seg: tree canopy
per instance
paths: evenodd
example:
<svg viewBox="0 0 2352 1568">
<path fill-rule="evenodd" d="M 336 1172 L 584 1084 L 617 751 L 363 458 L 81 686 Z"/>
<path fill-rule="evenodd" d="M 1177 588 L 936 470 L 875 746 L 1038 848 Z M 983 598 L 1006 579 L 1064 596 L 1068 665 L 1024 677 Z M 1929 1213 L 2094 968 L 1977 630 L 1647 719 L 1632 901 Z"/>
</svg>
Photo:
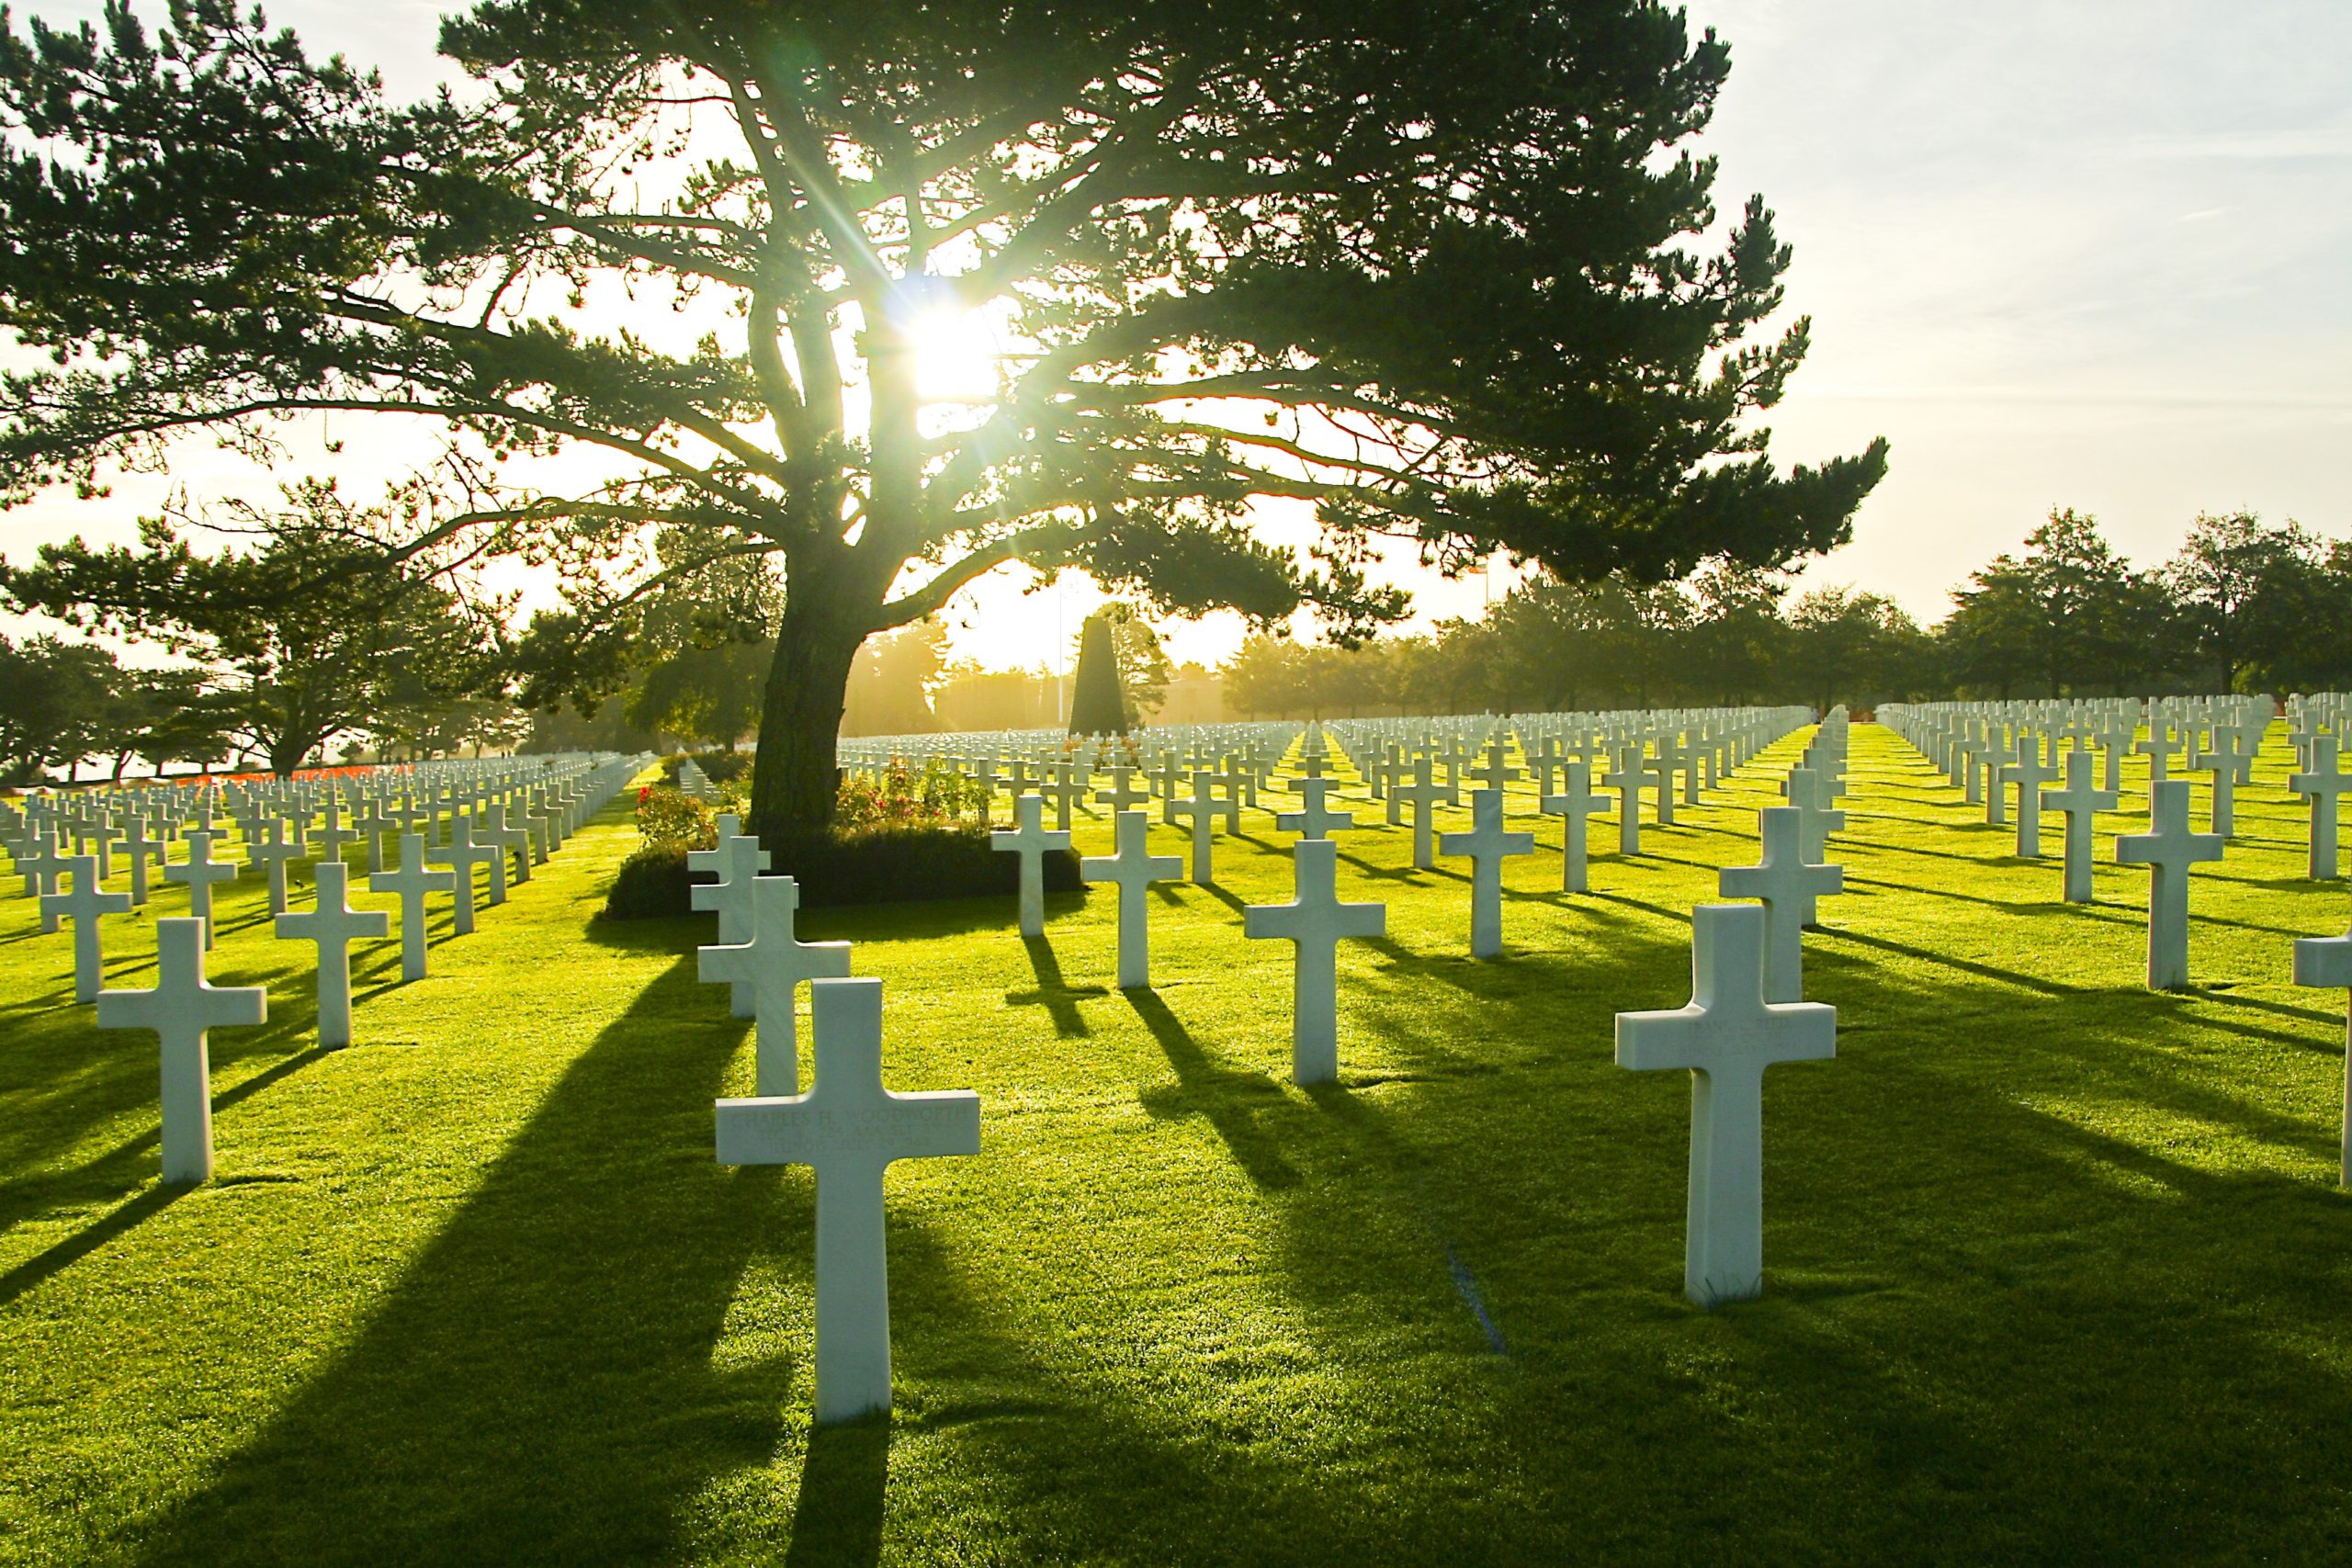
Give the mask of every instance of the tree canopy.
<svg viewBox="0 0 2352 1568">
<path fill-rule="evenodd" d="M 382 519 L 345 502 L 330 486 L 311 484 L 291 490 L 288 509 L 258 520 L 258 545 L 199 550 L 187 526 L 159 517 L 141 524 L 140 547 L 90 548 L 78 539 L 40 550 L 35 566 L 0 570 L 13 598 L 82 628 L 158 644 L 209 676 L 204 724 L 266 758 L 274 772 L 289 774 L 329 738 L 347 729 L 393 736 L 440 718 L 449 700 L 483 686 L 495 664 L 495 632 L 442 585 L 400 570 L 380 537 Z M 136 736 L 141 720 L 117 714 L 115 740 Z M 210 744 L 200 725 L 188 738 Z"/>
<path fill-rule="evenodd" d="M 1886 450 L 1782 471 L 1758 423 L 1806 352 L 1807 321 L 1747 341 L 1781 305 L 1788 254 L 1760 198 L 1719 224 L 1712 161 L 1691 152 L 1729 70 L 1727 46 L 1648 0 L 1545 6 L 1031 0 L 857 6 L 486 0 L 441 32 L 474 87 L 408 106 L 223 0 L 175 0 L 161 30 L 110 0 L 103 27 L 0 34 L 0 323 L 54 363 L 0 378 L 0 501 L 165 460 L 174 436 L 197 427 L 268 457 L 288 417 L 325 409 L 427 416 L 465 446 L 464 505 L 419 547 L 473 532 L 567 567 L 571 604 L 541 629 L 539 675 L 609 679 L 645 582 L 611 570 L 654 526 L 693 540 L 655 579 L 750 555 L 775 560 L 787 590 L 764 700 L 753 812 L 764 824 L 824 818 L 850 660 L 865 636 L 923 617 L 995 566 L 1076 567 L 1162 611 L 1234 606 L 1264 624 L 1311 604 L 1347 638 L 1401 611 L 1401 597 L 1366 583 L 1367 551 L 1395 539 L 1449 567 L 1505 548 L 1570 579 L 1679 577 L 1710 558 L 1775 566 L 1843 541 Z M 931 391 L 919 359 L 940 320 L 986 321 L 1010 344 L 984 389 Z M 1308 562 L 1254 537 L 1246 509 L 1268 496 L 1312 502 L 1322 534 Z M 558 488 L 529 460 L 579 447 L 596 477 Z"/>
</svg>

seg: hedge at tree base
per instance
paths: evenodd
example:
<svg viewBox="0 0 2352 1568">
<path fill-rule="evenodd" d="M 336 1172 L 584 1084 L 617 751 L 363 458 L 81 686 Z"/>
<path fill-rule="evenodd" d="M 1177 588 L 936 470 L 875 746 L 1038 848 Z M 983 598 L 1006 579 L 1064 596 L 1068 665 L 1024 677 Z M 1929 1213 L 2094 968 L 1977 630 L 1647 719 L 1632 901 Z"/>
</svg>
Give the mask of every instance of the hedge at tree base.
<svg viewBox="0 0 2352 1568">
<path fill-rule="evenodd" d="M 984 829 L 969 824 L 861 830 L 766 842 L 771 857 L 770 874 L 797 877 L 803 908 L 993 896 L 1017 897 L 1020 856 L 993 850 Z M 685 849 L 644 849 L 623 862 L 602 917 L 616 919 L 664 918 L 692 913 L 689 890 L 695 883 L 715 881 L 713 873 L 688 872 Z M 1043 855 L 1044 886 L 1048 892 L 1082 891 L 1078 855 L 1069 850 Z"/>
</svg>

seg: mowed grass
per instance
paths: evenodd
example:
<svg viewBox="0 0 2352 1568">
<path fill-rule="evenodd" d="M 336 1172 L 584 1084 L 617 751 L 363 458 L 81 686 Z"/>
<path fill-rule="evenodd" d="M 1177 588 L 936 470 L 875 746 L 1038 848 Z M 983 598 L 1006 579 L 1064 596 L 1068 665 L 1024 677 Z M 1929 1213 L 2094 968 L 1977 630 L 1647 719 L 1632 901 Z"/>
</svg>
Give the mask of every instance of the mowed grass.
<svg viewBox="0 0 2352 1568">
<path fill-rule="evenodd" d="M 1806 943 L 1809 995 L 1839 1008 L 1838 1057 L 1768 1076 L 1766 1298 L 1707 1313 L 1680 1299 L 1688 1077 L 1615 1068 L 1611 1013 L 1686 1000 L 1690 908 L 1714 897 L 1714 868 L 1756 859 L 1756 821 L 1803 739 L 1780 743 L 1626 861 L 1599 819 L 1591 895 L 1557 894 L 1559 824 L 1512 795 L 1546 852 L 1509 867 L 1505 959 L 1468 961 L 1465 863 L 1413 874 L 1406 829 L 1342 835 L 1341 896 L 1388 902 L 1388 939 L 1341 948 L 1341 1084 L 1310 1093 L 1288 1083 L 1289 946 L 1242 940 L 1238 907 L 1289 897 L 1287 840 L 1261 811 L 1216 846 L 1217 885 L 1157 894 L 1153 992 L 1112 989 L 1114 897 L 1052 898 L 1046 939 L 1023 942 L 1008 899 L 806 915 L 803 937 L 854 941 L 854 972 L 886 980 L 886 1081 L 982 1096 L 983 1155 L 896 1166 L 888 1181 L 897 1408 L 890 1419 L 811 1432 L 811 1176 L 713 1164 L 710 1100 L 750 1089 L 751 1040 L 693 966 L 706 920 L 604 925 L 590 919 L 633 834 L 617 805 L 462 940 L 438 920 L 431 978 L 401 986 L 391 942 L 360 956 L 357 1044 L 313 1049 L 305 948 L 271 941 L 253 881 L 226 894 L 216 981 L 270 985 L 272 1023 L 213 1039 L 219 1179 L 183 1195 L 158 1189 L 153 1036 L 103 1032 L 70 998 L 70 936 L 40 936 L 30 899 L 0 896 L 0 1558 L 37 1562 L 1428 1562 L 2329 1560 L 2352 1549 L 2352 1201 L 2335 1187 L 2346 998 L 2289 986 L 2290 938 L 2345 930 L 2343 885 L 2303 881 L 2302 815 L 2274 728 L 2226 863 L 2195 874 L 2192 992 L 2144 991 L 2144 870 L 2102 866 L 2097 907 L 2063 905 L 2057 860 L 2031 863 L 1891 733 L 1857 727 L 1841 897 Z M 146 984 L 153 915 L 185 908 L 176 887 L 107 929 L 111 981 Z M 2145 819 L 2140 771 L 2099 845 Z M 1080 848 L 1108 850 L 1108 818 L 1084 818 Z"/>
</svg>

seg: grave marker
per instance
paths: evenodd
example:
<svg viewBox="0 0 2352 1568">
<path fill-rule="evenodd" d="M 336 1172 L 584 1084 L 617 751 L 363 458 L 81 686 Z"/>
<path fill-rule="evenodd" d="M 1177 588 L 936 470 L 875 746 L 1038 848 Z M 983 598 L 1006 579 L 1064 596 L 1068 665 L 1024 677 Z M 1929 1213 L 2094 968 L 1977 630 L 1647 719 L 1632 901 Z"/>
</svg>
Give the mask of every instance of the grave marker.
<svg viewBox="0 0 2352 1568">
<path fill-rule="evenodd" d="M 2151 784 L 2151 830 L 2144 834 L 2120 836 L 2115 855 L 2119 863 L 2149 865 L 2152 873 L 2146 984 L 2153 989 L 2177 989 L 2188 986 L 2188 869 L 2194 863 L 2222 860 L 2225 842 L 2219 835 L 2193 833 L 2188 829 L 2191 788 L 2185 781 L 2160 780 Z"/>
<path fill-rule="evenodd" d="M 161 1179 L 173 1186 L 208 1181 L 213 1165 L 209 1075 L 209 1030 L 213 1027 L 254 1026 L 266 1021 L 266 991 L 260 987 L 215 987 L 205 980 L 203 951 L 207 922 L 196 918 L 164 918 L 157 920 L 158 976 L 153 988 L 103 991 L 97 998 L 97 1026 L 103 1029 L 146 1029 L 158 1033 L 161 1052 Z"/>
<path fill-rule="evenodd" d="M 2060 811 L 2065 816 L 2064 895 L 2065 901 L 2085 903 L 2093 902 L 2094 815 L 2097 811 L 2115 809 L 2120 798 L 2117 790 L 2093 787 L 2090 775 L 2095 761 L 2089 752 L 2078 750 L 2066 754 L 2066 788 L 2041 793 L 2041 808 Z"/>
<path fill-rule="evenodd" d="M 348 1045 L 351 1041 L 351 1002 L 348 943 L 362 938 L 382 938 L 389 933 L 389 915 L 381 910 L 356 910 L 347 905 L 347 866 L 339 859 L 317 861 L 311 871 L 316 886 L 316 905 L 311 911 L 277 916 L 274 927 L 278 939 L 313 942 L 317 955 L 317 1028 L 320 1045 L 331 1048 Z"/>
<path fill-rule="evenodd" d="M 812 981 L 813 1088 L 805 1097 L 721 1099 L 716 1104 L 717 1159 L 722 1165 L 808 1164 L 816 1173 L 816 1420 L 836 1423 L 889 1408 L 891 1401 L 884 1173 L 898 1159 L 976 1155 L 981 1150 L 979 1100 L 969 1091 L 894 1094 L 881 1085 L 881 981 L 864 977 Z"/>
<path fill-rule="evenodd" d="M 1805 863 L 1802 854 L 1802 813 L 1794 807 L 1773 807 L 1759 809 L 1761 856 L 1758 865 L 1723 868 L 1719 874 L 1719 896 L 1729 898 L 1760 898 L 1767 917 L 1764 999 L 1774 1004 L 1802 1001 L 1802 931 L 1815 920 L 1815 899 L 1842 893 L 1843 868 Z"/>
<path fill-rule="evenodd" d="M 1385 935 L 1385 906 L 1375 903 L 1341 904 L 1336 897 L 1336 844 L 1330 840 L 1304 840 L 1294 845 L 1295 897 L 1290 904 L 1244 907 L 1246 938 L 1255 940 L 1285 940 L 1294 943 L 1294 1079 L 1303 1085 L 1337 1081 L 1336 992 L 1336 946 L 1342 939 Z"/>
<path fill-rule="evenodd" d="M 1116 853 L 1110 857 L 1085 857 L 1080 863 L 1081 875 L 1088 883 L 1109 882 L 1119 887 L 1117 926 L 1117 985 L 1121 989 L 1149 987 L 1148 900 L 1147 890 L 1151 882 L 1175 879 L 1183 874 L 1182 862 L 1176 856 L 1152 856 L 1148 848 L 1149 815 L 1142 810 L 1121 810 L 1116 817 Z"/>
<path fill-rule="evenodd" d="M 697 948 L 699 979 L 751 987 L 755 1019 L 755 1093 L 762 1098 L 787 1097 L 798 1094 L 795 993 L 799 982 L 848 976 L 852 947 L 845 942 L 806 943 L 797 941 L 795 929 L 799 897 L 796 879 L 789 876 L 755 875 L 751 882 L 752 930 L 746 942 Z"/>
<path fill-rule="evenodd" d="M 188 859 L 184 863 L 164 864 L 163 874 L 167 882 L 184 883 L 188 886 L 190 916 L 205 922 L 204 946 L 208 951 L 213 946 L 212 884 L 235 879 L 241 870 L 235 862 L 215 862 L 210 854 L 218 835 L 209 830 L 190 831 L 187 836 Z"/>
<path fill-rule="evenodd" d="M 129 912 L 132 906 L 128 893 L 109 893 L 101 889 L 97 858 L 91 854 L 76 854 L 67 859 L 74 886 L 72 891 L 40 895 L 40 912 L 74 923 L 74 982 L 75 999 L 85 1004 L 96 1000 L 103 985 L 103 962 L 100 926 L 104 914 Z"/>
<path fill-rule="evenodd" d="M 1616 1061 L 1632 1070 L 1689 1069 L 1692 1079 L 1686 1236 L 1686 1295 L 1702 1306 L 1753 1298 L 1762 1293 L 1761 1092 L 1765 1067 L 1779 1062 L 1831 1058 L 1835 1055 L 1836 1010 L 1817 1003 L 1766 1003 L 1762 994 L 1767 913 L 1752 905 L 1707 905 L 1693 910 L 1692 999 L 1684 1009 L 1616 1014 Z"/>
<path fill-rule="evenodd" d="M 1017 829 L 991 830 L 989 837 L 992 849 L 1019 855 L 1018 927 L 1023 936 L 1040 936 L 1044 933 L 1043 857 L 1047 851 L 1067 851 L 1072 840 L 1069 830 L 1043 829 L 1044 797 L 1027 793 L 1015 798 Z"/>
<path fill-rule="evenodd" d="M 2295 939 L 2293 953 L 2292 980 L 2299 987 L 2342 989 L 2352 987 L 2352 935 L 2335 937 Z M 2352 1027 L 2348 1027 L 2343 1109 L 2339 1125 L 2339 1185 L 2352 1187 Z"/>
<path fill-rule="evenodd" d="M 368 884 L 371 892 L 394 894 L 401 899 L 402 972 L 404 981 L 423 980 L 427 973 L 428 960 L 426 897 L 433 892 L 455 893 L 458 874 L 451 869 L 428 869 L 424 838 L 417 832 L 401 833 L 401 866 L 397 872 L 372 874 Z"/>
<path fill-rule="evenodd" d="M 1563 761 L 1563 791 L 1540 796 L 1539 807 L 1544 813 L 1561 816 L 1564 820 L 1562 889 L 1568 892 L 1589 891 L 1588 856 L 1589 819 L 1607 809 L 1605 801 L 1590 788 L 1589 762 L 1580 759 Z"/>
<path fill-rule="evenodd" d="M 1440 847 L 1444 855 L 1467 855 L 1473 858 L 1471 954 L 1481 958 L 1499 955 L 1502 950 L 1501 919 L 1501 870 L 1504 858 L 1533 853 L 1534 842 L 1532 832 L 1504 830 L 1503 791 L 1491 786 L 1475 791 L 1472 798 L 1474 827 L 1469 832 L 1442 834 Z"/>
</svg>

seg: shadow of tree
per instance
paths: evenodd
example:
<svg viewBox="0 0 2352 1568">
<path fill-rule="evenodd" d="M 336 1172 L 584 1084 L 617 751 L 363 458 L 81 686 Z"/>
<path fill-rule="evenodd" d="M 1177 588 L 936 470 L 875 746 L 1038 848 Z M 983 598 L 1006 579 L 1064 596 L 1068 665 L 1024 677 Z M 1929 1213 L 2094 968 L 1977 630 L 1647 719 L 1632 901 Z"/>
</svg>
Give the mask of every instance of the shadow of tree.
<svg viewBox="0 0 2352 1568">
<path fill-rule="evenodd" d="M 746 1260 L 785 1223 L 806 1229 L 806 1188 L 780 1188 L 774 1169 L 723 1170 L 691 1156 L 709 1146 L 711 1105 L 741 1034 L 729 1022 L 696 1025 L 694 964 L 683 959 L 654 980 L 569 1068 L 462 1207 L 390 1289 L 351 1348 L 330 1363 L 207 1485 L 144 1531 L 144 1558 L 158 1562 L 251 1561 L 453 1562 L 583 1561 L 660 1555 L 676 1541 L 675 1508 L 712 1474 L 765 1461 L 779 1436 L 789 1367 L 778 1359 L 737 1371 L 714 1371 L 710 1354 Z"/>
</svg>

